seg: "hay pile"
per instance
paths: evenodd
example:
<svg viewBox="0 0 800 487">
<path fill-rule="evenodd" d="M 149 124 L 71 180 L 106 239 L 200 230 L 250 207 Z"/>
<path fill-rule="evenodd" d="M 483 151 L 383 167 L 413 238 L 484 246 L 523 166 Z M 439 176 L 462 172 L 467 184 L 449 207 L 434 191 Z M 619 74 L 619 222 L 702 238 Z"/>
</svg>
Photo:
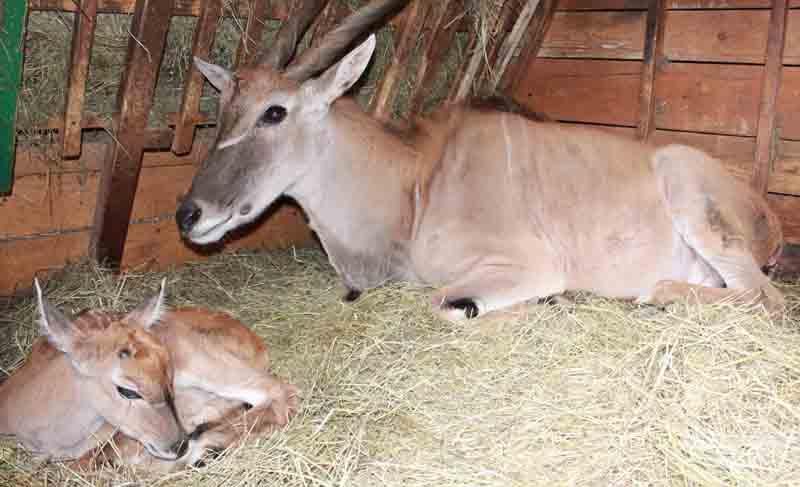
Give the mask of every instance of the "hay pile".
<svg viewBox="0 0 800 487">
<path fill-rule="evenodd" d="M 130 471 L 85 476 L 56 465 L 35 465 L 9 441 L 0 447 L 0 485 L 44 485 L 351 486 L 712 485 L 800 485 L 800 332 L 798 320 L 799 287 L 784 286 L 791 309 L 785 318 L 775 321 L 738 307 L 674 305 L 665 311 L 578 295 L 573 304 L 530 305 L 525 313 L 457 325 L 440 320 L 427 308 L 427 289 L 395 285 L 369 292 L 353 305 L 341 304 L 338 280 L 319 250 L 225 255 L 166 274 L 171 305 L 202 304 L 230 312 L 252 326 L 270 344 L 275 372 L 303 388 L 301 411 L 288 427 L 268 438 L 250 441 L 204 469 L 184 472 L 152 481 Z M 88 266 L 76 266 L 48 284 L 46 292 L 63 309 L 74 312 L 86 306 L 128 309 L 156 290 L 162 273 L 130 273 L 117 278 Z M 6 373 L 17 366 L 35 334 L 32 299 L 13 302 L 2 310 L 2 364 Z"/>
</svg>

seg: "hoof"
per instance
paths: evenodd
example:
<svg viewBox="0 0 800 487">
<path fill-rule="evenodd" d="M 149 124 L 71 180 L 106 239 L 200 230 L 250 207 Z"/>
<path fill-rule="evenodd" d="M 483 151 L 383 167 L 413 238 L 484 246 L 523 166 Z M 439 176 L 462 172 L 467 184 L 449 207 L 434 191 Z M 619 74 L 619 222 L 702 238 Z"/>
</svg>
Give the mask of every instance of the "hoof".
<svg viewBox="0 0 800 487">
<path fill-rule="evenodd" d="M 463 312 L 465 318 L 470 319 L 477 317 L 479 313 L 479 309 L 478 306 L 474 300 L 469 298 L 456 299 L 458 300 L 447 301 L 444 303 L 443 308 L 457 309 Z"/>
<path fill-rule="evenodd" d="M 342 300 L 345 302 L 350 303 L 355 301 L 360 298 L 362 294 L 361 290 L 352 289 L 348 289 L 347 293 L 343 296 Z"/>
</svg>

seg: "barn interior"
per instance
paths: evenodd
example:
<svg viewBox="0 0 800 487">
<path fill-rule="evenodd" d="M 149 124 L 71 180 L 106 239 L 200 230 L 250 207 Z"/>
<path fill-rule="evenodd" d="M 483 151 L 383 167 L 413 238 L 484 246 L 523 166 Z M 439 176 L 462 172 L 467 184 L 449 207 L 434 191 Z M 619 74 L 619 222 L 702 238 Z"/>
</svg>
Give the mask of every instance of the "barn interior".
<svg viewBox="0 0 800 487">
<path fill-rule="evenodd" d="M 78 471 L 57 462 L 39 462 L 10 440 L 0 442 L 0 482 L 4 485 L 371 485 L 800 485 L 800 344 L 797 273 L 800 269 L 800 73 L 800 1 L 787 0 L 414 0 L 378 32 L 378 49 L 366 75 L 351 91 L 363 109 L 386 123 L 402 125 L 447 104 L 495 94 L 560 123 L 590 126 L 660 145 L 681 142 L 707 151 L 739 178 L 763 194 L 780 217 L 787 243 L 773 274 L 789 303 L 785 314 L 770 317 L 757 308 L 726 303 L 700 306 L 690 300 L 661 309 L 574 292 L 556 303 L 533 303 L 502 315 L 459 324 L 442 320 L 429 308 L 427 288 L 395 283 L 370 291 L 352 305 L 341 302 L 342 288 L 299 207 L 283 200 L 252 225 L 210 248 L 189 245 L 180 237 L 173 218 L 177 205 L 214 141 L 218 95 L 190 64 L 194 55 L 234 69 L 267 48 L 299 2 L 287 0 L 5 0 L 0 13 L 0 111 L 0 363 L 5 377 L 21 366 L 39 332 L 31 289 L 33 277 L 43 280 L 48 298 L 68 313 L 87 308 L 128 310 L 156 291 L 165 276 L 170 306 L 199 305 L 229 312 L 251 326 L 270 347 L 273 371 L 302 388 L 302 409 L 288 426 L 266 437 L 253 438 L 204 467 L 160 476 L 127 468 Z M 300 49 L 313 44 L 367 0 L 330 0 L 301 42 Z"/>
</svg>

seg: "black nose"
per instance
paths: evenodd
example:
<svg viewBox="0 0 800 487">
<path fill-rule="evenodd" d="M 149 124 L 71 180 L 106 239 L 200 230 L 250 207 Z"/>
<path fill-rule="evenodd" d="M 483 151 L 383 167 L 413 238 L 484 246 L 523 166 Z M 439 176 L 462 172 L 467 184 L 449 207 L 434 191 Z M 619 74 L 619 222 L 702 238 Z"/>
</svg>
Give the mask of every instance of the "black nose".
<svg viewBox="0 0 800 487">
<path fill-rule="evenodd" d="M 184 200 L 176 212 L 176 221 L 179 229 L 182 234 L 187 234 L 201 217 L 202 211 L 200 207 L 191 200 Z"/>
</svg>

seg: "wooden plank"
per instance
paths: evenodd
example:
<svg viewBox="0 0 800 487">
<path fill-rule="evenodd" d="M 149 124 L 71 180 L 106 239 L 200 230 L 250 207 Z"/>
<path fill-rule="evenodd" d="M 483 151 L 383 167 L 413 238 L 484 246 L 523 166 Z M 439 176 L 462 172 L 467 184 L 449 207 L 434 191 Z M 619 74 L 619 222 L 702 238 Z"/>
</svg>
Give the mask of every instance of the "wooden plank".
<svg viewBox="0 0 800 487">
<path fill-rule="evenodd" d="M 391 119 L 391 102 L 395 88 L 405 74 L 407 65 L 416 46 L 423 23 L 420 19 L 424 19 L 428 12 L 431 4 L 422 0 L 418 0 L 411 3 L 406 14 L 404 25 L 401 31 L 399 40 L 395 48 L 392 58 L 376 88 L 370 104 L 370 111 L 377 119 L 386 120 Z"/>
<path fill-rule="evenodd" d="M 697 9 L 701 10 L 710 9 L 767 9 L 771 7 L 771 0 L 667 0 L 668 9 L 684 9 L 688 10 Z M 559 0 L 559 10 L 626 10 L 633 9 L 646 10 L 649 5 L 649 0 Z M 800 8 L 800 0 L 790 0 L 790 8 Z"/>
<path fill-rule="evenodd" d="M 515 99 L 530 109 L 542 112 L 557 120 L 631 126 L 637 126 L 639 109 L 637 97 L 629 95 L 639 92 L 642 65 L 640 61 L 550 59 L 540 58 L 529 64 L 510 93 Z"/>
<path fill-rule="evenodd" d="M 217 252 L 241 249 L 270 249 L 287 247 L 292 245 L 305 246 L 314 245 L 312 237 L 300 211 L 295 206 L 283 205 L 265 222 L 252 228 L 242 236 L 226 243 L 224 248 L 202 249 L 188 247 L 180 237 L 171 214 L 148 221 L 131 223 L 122 264 L 124 268 L 160 270 L 189 261 L 203 260 Z M 85 259 L 91 232 L 85 229 L 77 231 L 34 238 L 0 241 L 0 260 L 3 264 L 3 271 L 0 275 L 0 295 L 9 295 L 29 290 L 34 276 L 42 277 L 65 266 L 69 262 Z"/>
<path fill-rule="evenodd" d="M 127 65 L 120 88 L 119 116 L 114 131 L 116 140 L 104 167 L 96 207 L 91 252 L 93 259 L 115 267 L 121 261 L 144 149 L 144 131 L 152 104 L 157 74 L 161 63 L 173 1 L 169 0 L 137 0 L 136 9 L 131 26 L 131 37 L 128 44 Z"/>
<path fill-rule="evenodd" d="M 28 0 L 30 10 L 54 10 L 68 12 L 76 12 L 80 10 L 80 3 L 73 0 Z M 109 13 L 130 14 L 134 13 L 136 0 L 98 0 L 98 13 Z M 174 7 L 172 15 L 181 16 L 200 16 L 206 0 L 174 0 Z M 287 19 L 288 11 L 286 2 L 272 2 L 268 15 L 268 19 L 279 20 Z M 232 0 L 232 8 L 239 11 L 246 11 L 250 0 Z"/>
<path fill-rule="evenodd" d="M 71 63 L 69 67 L 68 87 L 66 95 L 66 106 L 64 115 L 63 152 L 63 157 L 76 157 L 80 156 L 82 131 L 81 124 L 84 98 L 96 23 L 97 7 L 98 0 L 83 0 L 81 4 L 81 10 L 75 14 L 71 52 Z"/>
<path fill-rule="evenodd" d="M 782 76 L 779 93 L 777 106 L 780 131 L 780 136 L 785 139 L 800 140 L 800 67 L 790 66 L 784 66 L 782 70 Z"/>
<path fill-rule="evenodd" d="M 777 155 L 773 170 L 769 178 L 768 190 L 771 192 L 795 195 L 800 196 L 800 141 L 779 140 L 777 146 Z"/>
<path fill-rule="evenodd" d="M 538 57 L 558 57 L 622 59 L 643 59 L 646 19 L 646 11 L 588 11 L 586 12 L 556 12 L 553 16 L 552 23 L 543 40 Z"/>
<path fill-rule="evenodd" d="M 350 13 L 350 9 L 344 3 L 337 1 L 329 1 L 316 21 L 312 32 L 311 45 L 315 46 L 319 44 L 327 33 L 331 31 L 342 19 Z"/>
<path fill-rule="evenodd" d="M 194 140 L 195 122 L 199 115 L 200 100 L 205 79 L 192 61 L 182 95 L 182 100 L 179 118 L 176 124 L 175 134 L 171 149 L 174 154 L 185 154 L 190 151 Z M 222 0 L 207 0 L 202 13 L 197 23 L 194 34 L 192 50 L 193 56 L 208 60 L 214 42 L 218 20 L 222 12 Z"/>
<path fill-rule="evenodd" d="M 750 185 L 760 194 L 766 194 L 769 176 L 774 154 L 774 143 L 777 137 L 776 132 L 776 103 L 780 89 L 783 53 L 788 9 L 788 0 L 775 0 L 771 11 L 769 35 L 766 55 L 767 61 L 764 71 L 761 86 L 761 99 L 760 103 L 754 168 Z"/>
<path fill-rule="evenodd" d="M 655 106 L 655 82 L 656 68 L 663 60 L 663 48 L 665 13 L 665 0 L 653 0 L 647 14 L 647 21 L 641 82 L 639 104 L 638 137 L 643 140 L 647 140 L 654 126 Z"/>
<path fill-rule="evenodd" d="M 666 21 L 665 56 L 672 61 L 736 62 L 751 63 L 764 63 L 770 12 L 762 10 L 727 10 L 725 11 L 668 11 Z"/>
<path fill-rule="evenodd" d="M 557 3 L 557 0 L 542 0 L 537 7 L 530 25 L 522 42 L 522 48 L 519 54 L 506 71 L 503 76 L 500 82 L 500 89 L 503 91 L 508 91 L 514 86 L 519 84 L 522 77 L 529 73 L 529 67 L 536 58 L 540 50 L 543 41 L 552 23 Z"/>
<path fill-rule="evenodd" d="M 530 0 L 504 0 L 500 6 L 499 11 L 489 33 L 488 40 L 484 48 L 481 67 L 472 83 L 475 93 L 486 93 L 488 84 L 498 85 L 500 77 L 494 70 L 496 66 L 497 58 L 502 43 L 511 31 L 515 21 L 521 12 L 521 5 L 530 3 Z"/>
<path fill-rule="evenodd" d="M 494 93 L 504 76 L 514 54 L 518 49 L 537 9 L 541 0 L 529 0 L 522 9 L 511 31 L 505 38 L 499 50 L 492 74 L 492 78 L 489 82 L 488 91 Z"/>
<path fill-rule="evenodd" d="M 775 194 L 768 194 L 767 199 L 772 209 L 779 215 L 785 239 L 788 243 L 795 244 L 800 244 L 800 197 Z"/>
<path fill-rule="evenodd" d="M 658 128 L 677 130 L 715 133 L 720 134 L 755 136 L 758 114 L 758 98 L 752 95 L 758 92 L 763 66 L 750 65 L 697 64 L 693 63 L 669 63 L 660 67 L 656 82 L 656 114 L 655 121 Z"/>
</svg>

